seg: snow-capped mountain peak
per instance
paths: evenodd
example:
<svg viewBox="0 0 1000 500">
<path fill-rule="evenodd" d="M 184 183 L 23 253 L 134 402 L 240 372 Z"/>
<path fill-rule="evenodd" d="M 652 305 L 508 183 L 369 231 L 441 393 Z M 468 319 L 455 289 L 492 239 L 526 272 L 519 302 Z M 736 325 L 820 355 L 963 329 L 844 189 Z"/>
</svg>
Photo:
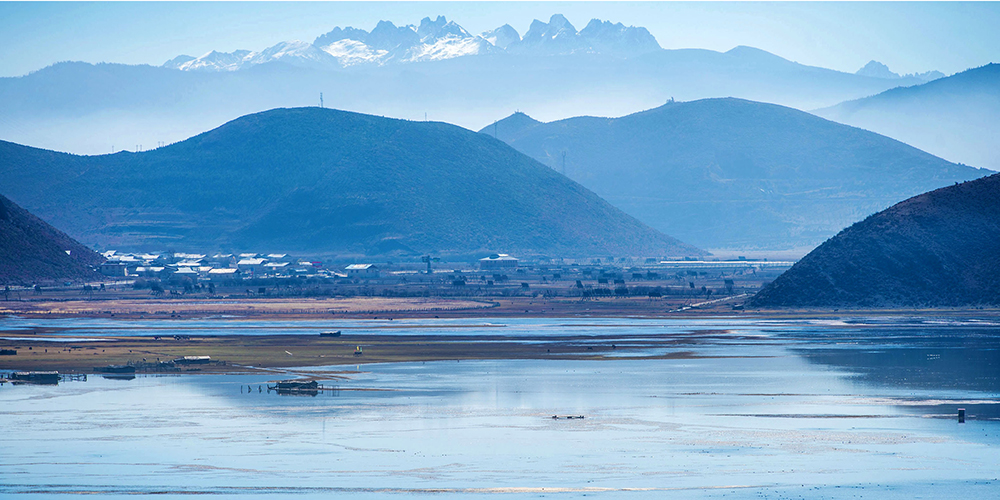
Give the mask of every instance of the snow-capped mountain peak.
<svg viewBox="0 0 1000 500">
<path fill-rule="evenodd" d="M 458 38 L 474 38 L 463 28 L 452 21 L 447 21 L 444 16 L 438 16 L 433 22 L 428 16 L 422 20 L 420 25 L 416 30 L 423 43 L 431 43 L 439 39 L 450 36 Z"/>
<path fill-rule="evenodd" d="M 388 51 L 384 50 L 374 49 L 362 42 L 347 38 L 343 38 L 320 48 L 321 50 L 335 58 L 341 66 L 346 67 L 362 64 L 377 64 L 387 57 Z"/>
<path fill-rule="evenodd" d="M 902 77 L 898 74 L 893 72 L 884 64 L 875 60 L 871 60 L 863 67 L 856 72 L 857 75 L 886 79 L 898 79 Z"/>
<path fill-rule="evenodd" d="M 620 23 L 614 23 L 592 19 L 585 28 L 578 32 L 564 16 L 557 14 L 551 17 L 548 23 L 537 20 L 533 21 L 528 31 L 519 42 L 512 43 L 508 50 L 517 53 L 541 55 L 559 55 L 573 53 L 596 53 L 627 57 L 661 49 L 655 39 L 644 27 L 627 27 Z"/>
<path fill-rule="evenodd" d="M 497 48 L 505 50 L 513 43 L 520 41 L 521 37 L 515 29 L 508 24 L 504 24 L 504 25 L 493 30 L 488 31 L 481 34 L 482 37 Z"/>
<path fill-rule="evenodd" d="M 188 71 L 235 71 L 251 66 L 275 62 L 320 69 L 342 68 L 362 64 L 378 65 L 442 60 L 460 57 L 505 52 L 530 55 L 557 55 L 581 52 L 610 54 L 625 57 L 660 49 L 655 40 L 644 28 L 627 27 L 620 23 L 593 20 L 579 33 L 564 15 L 554 14 L 547 23 L 535 20 L 523 38 L 508 24 L 479 35 L 472 35 L 461 26 L 443 16 L 423 18 L 418 26 L 410 25 L 398 26 L 387 20 L 380 21 L 371 31 L 352 27 L 338 27 L 318 37 L 311 43 L 295 40 L 278 43 L 259 52 L 240 50 L 228 53 L 213 51 L 200 57 L 179 56 L 164 63 L 164 67 Z"/>
<path fill-rule="evenodd" d="M 188 56 L 180 56 L 171 60 L 164 64 L 164 66 L 186 71 L 235 71 L 241 69 L 247 58 L 252 56 L 253 52 L 246 50 L 238 50 L 231 52 L 219 52 L 214 50 L 199 57 L 195 58 Z"/>
</svg>

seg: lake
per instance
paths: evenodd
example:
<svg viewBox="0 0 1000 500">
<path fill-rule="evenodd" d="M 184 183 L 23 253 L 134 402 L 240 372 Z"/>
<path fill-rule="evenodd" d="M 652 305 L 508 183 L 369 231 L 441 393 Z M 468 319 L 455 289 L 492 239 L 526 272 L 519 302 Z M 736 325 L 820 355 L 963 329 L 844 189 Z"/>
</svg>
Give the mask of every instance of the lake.
<svg viewBox="0 0 1000 500">
<path fill-rule="evenodd" d="M 276 497 L 323 498 L 346 495 L 374 498 L 409 496 L 531 498 L 988 498 L 1000 489 L 1000 326 L 987 318 L 855 317 L 831 321 L 786 321 L 739 318 L 656 320 L 622 319 L 549 319 L 271 322 L 224 319 L 169 321 L 60 320 L 0 319 L 0 332 L 38 331 L 38 338 L 68 339 L 126 335 L 278 334 L 327 329 L 376 334 L 554 336 L 592 335 L 595 342 L 612 335 L 676 334 L 676 346 L 649 348 L 650 356 L 674 349 L 696 354 L 690 359 L 448 361 L 349 366 L 348 379 L 323 382 L 339 389 L 312 396 L 281 396 L 265 387 L 286 374 L 146 376 L 124 381 L 92 375 L 85 381 L 65 381 L 56 386 L 0 385 L 0 419 L 5 433 L 0 443 L 0 497 L 33 498 L 83 494 L 100 498 L 128 495 L 241 497 L 264 492 Z M 967 423 L 957 423 L 957 408 L 967 408 Z"/>
</svg>

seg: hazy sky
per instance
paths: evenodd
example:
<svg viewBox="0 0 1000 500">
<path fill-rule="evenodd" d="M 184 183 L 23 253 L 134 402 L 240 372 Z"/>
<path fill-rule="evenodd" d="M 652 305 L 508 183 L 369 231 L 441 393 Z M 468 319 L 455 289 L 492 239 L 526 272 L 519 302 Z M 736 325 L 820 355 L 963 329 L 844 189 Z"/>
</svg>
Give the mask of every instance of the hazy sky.
<svg viewBox="0 0 1000 500">
<path fill-rule="evenodd" d="M 179 54 L 198 56 L 212 50 L 231 51 L 237 49 L 261 50 L 280 41 L 296 39 L 311 41 L 336 26 L 352 26 L 369 30 L 382 18 L 398 24 L 416 24 L 425 16 L 445 15 L 475 34 L 508 23 L 523 35 L 534 18 L 545 20 L 553 13 L 562 13 L 580 30 L 592 17 L 648 28 L 664 48 L 703 48 L 724 51 L 738 45 L 750 45 L 802 63 L 853 72 L 872 59 L 879 60 L 900 74 L 938 69 L 948 74 L 1000 60 L 1000 2 L 776 3 L 647 2 L 631 3 L 582 2 L 360 2 L 252 2 L 197 3 L 193 2 L 25 3 L 0 2 L 0 76 L 18 76 L 62 60 L 158 65 Z"/>
</svg>

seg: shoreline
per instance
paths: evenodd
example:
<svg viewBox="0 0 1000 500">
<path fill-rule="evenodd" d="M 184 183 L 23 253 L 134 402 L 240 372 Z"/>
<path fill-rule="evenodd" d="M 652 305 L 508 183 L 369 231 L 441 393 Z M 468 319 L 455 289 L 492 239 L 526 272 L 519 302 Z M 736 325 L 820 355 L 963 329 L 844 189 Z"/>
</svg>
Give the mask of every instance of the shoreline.
<svg viewBox="0 0 1000 500">
<path fill-rule="evenodd" d="M 600 298 L 578 299 L 533 297 L 405 298 L 361 297 L 312 299 L 259 298 L 192 299 L 146 298 L 55 299 L 11 300 L 0 302 L 0 319 L 9 316 L 33 319 L 48 318 L 60 319 L 83 318 L 138 320 L 155 319 L 201 319 L 216 318 L 283 321 L 353 319 L 563 318 L 629 318 L 636 319 L 726 317 L 748 317 L 764 319 L 821 318 L 863 315 L 868 316 L 966 316 L 971 315 L 1000 317 L 1000 308 L 892 308 L 870 309 L 836 308 L 766 309 L 742 309 L 743 295 L 705 301 L 671 298 Z"/>
<path fill-rule="evenodd" d="M 296 368 L 427 361 L 507 359 L 562 359 L 573 360 L 686 359 L 701 357 L 693 352 L 699 343 L 723 335 L 728 339 L 739 338 L 740 333 L 723 329 L 662 333 L 651 331 L 627 333 L 595 332 L 590 334 L 549 336 L 540 333 L 505 335 L 502 326 L 488 322 L 515 318 L 577 321 L 589 319 L 654 320 L 711 319 L 753 321 L 848 320 L 860 318 L 902 318 L 898 325 L 905 326 L 911 318 L 1000 319 L 1000 309 L 915 309 L 735 311 L 717 307 L 676 312 L 663 311 L 663 302 L 645 301 L 646 310 L 635 309 L 623 315 L 623 304 L 615 299 L 575 302 L 567 305 L 565 301 L 527 299 L 487 308 L 413 311 L 397 311 L 392 314 L 377 313 L 288 315 L 282 314 L 245 314 L 221 318 L 217 315 L 178 314 L 157 316 L 54 314 L 0 315 L 0 350 L 17 351 L 16 355 L 0 355 L 0 370 L 56 371 L 91 374 L 101 367 L 130 364 L 138 367 L 137 373 L 253 373 Z M 74 334 L 73 326 L 53 325 L 4 329 L 4 318 L 37 319 L 71 320 L 81 318 L 129 321 L 129 325 L 102 325 L 106 335 Z M 260 334 L 213 335 L 211 325 L 192 323 L 192 336 L 184 332 L 186 321 L 224 319 L 218 330 L 239 331 L 243 322 L 263 322 L 254 327 L 265 332 Z M 169 363 L 185 356 L 210 356 L 211 363 L 203 365 L 182 365 Z M 374 325 L 315 325 L 315 321 L 365 321 L 379 319 Z M 496 333 L 462 334 L 465 329 L 497 327 Z M 340 337 L 320 337 L 321 329 L 343 330 Z M 484 324 L 446 324 L 453 319 L 482 320 Z M 873 325 L 863 321 L 842 325 L 847 328 L 865 328 Z M 118 328 L 143 333 L 136 336 L 114 335 Z M 602 328 L 624 325 L 593 323 L 573 326 Z M 429 320 L 430 324 L 391 323 L 395 320 Z M 157 328 L 143 329 L 143 321 L 156 322 Z M 423 330 L 414 334 L 393 333 L 403 330 Z M 297 333 L 269 333 L 271 328 Z M 526 306 L 549 310 L 532 313 Z M 377 331 L 373 333 L 352 333 L 353 330 Z M 363 354 L 354 356 L 359 346 Z"/>
</svg>

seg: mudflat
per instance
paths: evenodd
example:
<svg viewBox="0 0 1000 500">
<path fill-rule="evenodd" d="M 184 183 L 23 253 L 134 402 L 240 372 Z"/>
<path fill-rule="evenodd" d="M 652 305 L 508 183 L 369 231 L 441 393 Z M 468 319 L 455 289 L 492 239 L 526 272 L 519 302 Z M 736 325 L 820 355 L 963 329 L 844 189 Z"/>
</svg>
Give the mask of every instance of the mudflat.
<svg viewBox="0 0 1000 500">
<path fill-rule="evenodd" d="M 138 372 L 211 373 L 245 373 L 278 368 L 353 365 L 373 363 L 454 360 L 517 359 L 559 359 L 588 360 L 613 359 L 629 359 L 629 350 L 643 351 L 642 359 L 674 359 L 694 356 L 690 351 L 675 351 L 659 355 L 648 355 L 649 348 L 676 346 L 679 341 L 676 336 L 624 335 L 555 337 L 430 335 L 347 335 L 336 337 L 284 334 L 280 335 L 230 335 L 187 337 L 102 337 L 98 339 L 83 339 L 76 337 L 36 339 L 31 335 L 8 336 L 0 340 L 0 348 L 17 350 L 17 355 L 0 357 L 0 369 L 25 370 L 57 370 L 64 373 L 92 373 L 94 369 L 110 365 L 135 364 Z M 186 356 L 210 356 L 211 362 L 195 364 L 172 363 Z"/>
</svg>

